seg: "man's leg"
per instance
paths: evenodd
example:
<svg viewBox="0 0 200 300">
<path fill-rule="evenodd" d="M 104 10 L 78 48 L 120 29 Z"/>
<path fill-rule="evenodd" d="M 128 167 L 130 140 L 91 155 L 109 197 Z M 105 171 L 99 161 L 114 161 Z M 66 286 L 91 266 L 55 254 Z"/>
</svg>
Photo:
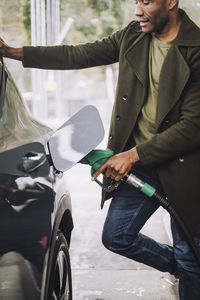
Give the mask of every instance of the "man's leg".
<svg viewBox="0 0 200 300">
<path fill-rule="evenodd" d="M 174 244 L 174 252 L 175 258 L 177 262 L 178 267 L 179 287 L 179 294 L 181 300 L 200 300 L 200 267 L 197 262 L 186 240 L 182 238 L 177 230 L 175 223 L 172 219 L 171 221 L 171 225 Z M 194 236 L 194 240 L 198 248 L 200 249 L 200 235 Z"/>
<path fill-rule="evenodd" d="M 164 272 L 167 271 L 174 275 L 176 272 L 176 262 L 174 258 L 173 248 L 165 244 L 161 244 L 146 236 L 140 233 L 139 232 L 146 222 L 159 206 L 155 200 L 150 199 L 139 191 L 125 183 L 122 183 L 116 192 L 112 200 L 104 226 L 102 241 L 106 248 L 114 252 L 129 258 L 145 264 Z M 159 189 L 161 189 L 160 183 L 155 173 L 146 171 L 139 162 L 134 167 L 132 171 L 138 177 Z"/>
</svg>

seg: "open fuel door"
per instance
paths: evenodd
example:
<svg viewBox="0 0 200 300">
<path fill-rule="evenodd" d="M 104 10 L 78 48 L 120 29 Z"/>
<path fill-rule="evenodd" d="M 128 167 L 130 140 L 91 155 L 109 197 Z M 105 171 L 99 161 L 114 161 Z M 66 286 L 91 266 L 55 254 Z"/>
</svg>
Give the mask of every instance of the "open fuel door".
<svg viewBox="0 0 200 300">
<path fill-rule="evenodd" d="M 48 143 L 51 157 L 54 167 L 58 170 L 64 172 L 72 167 L 84 157 L 92 150 L 97 147 L 102 140 L 104 136 L 104 130 L 102 122 L 99 114 L 97 110 L 94 106 L 88 105 L 83 108 L 74 115 L 67 121 L 56 131 L 52 135 Z"/>
</svg>

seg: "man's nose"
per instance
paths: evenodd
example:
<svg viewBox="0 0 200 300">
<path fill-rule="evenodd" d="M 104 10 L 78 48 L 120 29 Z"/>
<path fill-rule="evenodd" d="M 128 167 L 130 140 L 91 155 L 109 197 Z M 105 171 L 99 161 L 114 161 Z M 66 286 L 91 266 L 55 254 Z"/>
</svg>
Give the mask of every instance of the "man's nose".
<svg viewBox="0 0 200 300">
<path fill-rule="evenodd" d="M 138 2 L 135 6 L 135 15 L 138 16 L 142 16 L 143 14 L 143 10 L 141 6 L 141 3 Z"/>
</svg>

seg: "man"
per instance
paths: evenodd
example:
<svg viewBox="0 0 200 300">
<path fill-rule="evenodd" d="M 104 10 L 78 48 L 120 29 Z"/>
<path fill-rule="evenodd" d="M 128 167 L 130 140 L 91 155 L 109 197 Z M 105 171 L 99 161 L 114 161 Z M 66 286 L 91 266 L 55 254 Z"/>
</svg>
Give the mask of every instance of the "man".
<svg viewBox="0 0 200 300">
<path fill-rule="evenodd" d="M 200 211 L 199 190 L 200 158 L 200 30 L 178 6 L 178 0 L 137 0 L 135 13 L 138 18 L 138 22 L 132 22 L 124 29 L 103 40 L 76 46 L 32 47 L 25 47 L 16 49 L 8 47 L 2 40 L 0 51 L 1 55 L 24 61 L 23 66 L 50 69 L 78 69 L 119 62 L 119 74 L 117 91 L 112 116 L 108 145 L 115 153 L 94 175 L 94 179 L 103 171 L 107 177 L 119 180 L 130 170 L 141 178 L 165 193 L 192 233 L 197 244 L 200 248 Z M 174 247 L 158 243 L 150 238 L 139 233 L 145 223 L 158 207 L 158 203 L 149 200 L 138 191 L 123 183 L 114 194 L 103 230 L 103 243 L 110 250 L 134 260 L 144 263 L 164 272 L 167 271 L 179 278 L 179 288 L 180 300 L 200 299 L 200 268 L 197 264 L 186 242 L 180 235 L 173 220 L 172 227 Z"/>
</svg>

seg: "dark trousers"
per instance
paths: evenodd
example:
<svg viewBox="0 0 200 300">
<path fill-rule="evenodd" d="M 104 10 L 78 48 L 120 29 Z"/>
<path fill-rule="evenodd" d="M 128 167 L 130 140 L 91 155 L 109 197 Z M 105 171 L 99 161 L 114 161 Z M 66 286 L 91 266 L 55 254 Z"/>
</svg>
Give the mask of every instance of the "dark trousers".
<svg viewBox="0 0 200 300">
<path fill-rule="evenodd" d="M 146 222 L 159 207 L 157 201 L 149 198 L 133 187 L 125 183 L 121 183 L 112 200 L 104 226 L 102 239 L 105 247 L 114 252 L 139 262 L 143 263 L 163 272 L 169 272 L 179 279 L 179 294 L 181 300 L 200 300 L 200 268 L 195 259 L 187 243 L 179 234 L 173 219 L 171 222 L 171 227 L 173 238 L 173 247 L 166 244 L 159 243 L 151 238 L 140 233 L 140 231 Z M 138 162 L 132 169 L 133 173 L 144 181 L 155 187 L 158 191 L 163 192 L 161 185 L 156 172 L 147 170 Z M 200 249 L 200 235 L 193 237 Z"/>
</svg>

